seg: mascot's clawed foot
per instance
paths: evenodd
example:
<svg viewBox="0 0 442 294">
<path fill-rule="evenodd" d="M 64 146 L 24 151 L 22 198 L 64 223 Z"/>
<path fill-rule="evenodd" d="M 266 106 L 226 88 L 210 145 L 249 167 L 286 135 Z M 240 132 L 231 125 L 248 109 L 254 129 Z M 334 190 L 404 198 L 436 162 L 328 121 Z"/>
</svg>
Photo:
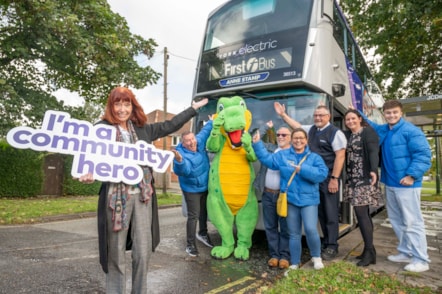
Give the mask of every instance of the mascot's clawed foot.
<svg viewBox="0 0 442 294">
<path fill-rule="evenodd" d="M 233 246 L 231 247 L 219 246 L 215 246 L 211 251 L 211 256 L 216 259 L 225 259 L 227 258 L 232 254 L 233 250 Z"/>
<path fill-rule="evenodd" d="M 249 249 L 243 246 L 238 246 L 234 251 L 234 255 L 236 259 L 242 260 L 245 261 L 249 259 Z"/>
</svg>

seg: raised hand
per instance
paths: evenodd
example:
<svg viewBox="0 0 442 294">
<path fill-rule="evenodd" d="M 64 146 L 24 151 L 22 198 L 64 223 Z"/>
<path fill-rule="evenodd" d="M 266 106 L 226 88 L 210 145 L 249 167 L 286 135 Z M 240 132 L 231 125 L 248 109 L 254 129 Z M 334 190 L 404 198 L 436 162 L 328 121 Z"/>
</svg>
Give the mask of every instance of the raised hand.
<svg viewBox="0 0 442 294">
<path fill-rule="evenodd" d="M 197 110 L 201 107 L 207 104 L 208 102 L 208 98 L 204 98 L 199 101 L 193 101 L 192 103 L 192 107 L 196 110 Z"/>
<path fill-rule="evenodd" d="M 221 110 L 221 112 L 219 112 L 217 116 L 213 121 L 213 129 L 219 130 L 224 124 L 224 114 Z"/>
<path fill-rule="evenodd" d="M 177 162 L 182 162 L 182 158 L 181 154 L 176 150 L 174 149 L 170 150 L 174 153 L 175 159 Z"/>
<path fill-rule="evenodd" d="M 284 115 L 286 111 L 285 106 L 285 105 L 278 102 L 274 102 L 274 108 L 276 113 L 280 116 Z"/>
<path fill-rule="evenodd" d="M 260 141 L 261 137 L 260 139 L 260 134 L 259 132 L 255 132 L 253 135 L 252 141 L 254 142 L 252 143 L 255 143 L 259 141 Z"/>
<path fill-rule="evenodd" d="M 250 148 L 252 140 L 251 136 L 248 132 L 244 132 L 241 137 L 241 141 L 243 145 L 246 150 L 249 148 Z"/>
</svg>

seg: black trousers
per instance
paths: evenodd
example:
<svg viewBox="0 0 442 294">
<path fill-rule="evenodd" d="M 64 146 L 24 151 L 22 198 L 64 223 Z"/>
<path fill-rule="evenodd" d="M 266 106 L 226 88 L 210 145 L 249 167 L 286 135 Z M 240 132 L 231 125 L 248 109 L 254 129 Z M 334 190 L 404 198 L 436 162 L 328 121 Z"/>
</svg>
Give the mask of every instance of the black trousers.
<svg viewBox="0 0 442 294">
<path fill-rule="evenodd" d="M 187 246 L 196 246 L 196 241 L 195 243 L 196 235 L 196 227 L 199 220 L 199 235 L 207 235 L 207 204 L 206 206 L 208 192 L 206 191 L 204 192 L 199 192 L 195 193 L 187 192 L 183 192 L 185 199 L 187 207 L 187 222 L 186 226 L 187 236 Z"/>
<path fill-rule="evenodd" d="M 330 248 L 336 250 L 338 249 L 339 225 L 339 193 L 331 193 L 328 191 L 329 179 L 327 179 L 319 185 L 320 192 L 320 203 L 318 209 L 318 216 L 323 234 L 322 244 L 323 248 Z"/>
</svg>

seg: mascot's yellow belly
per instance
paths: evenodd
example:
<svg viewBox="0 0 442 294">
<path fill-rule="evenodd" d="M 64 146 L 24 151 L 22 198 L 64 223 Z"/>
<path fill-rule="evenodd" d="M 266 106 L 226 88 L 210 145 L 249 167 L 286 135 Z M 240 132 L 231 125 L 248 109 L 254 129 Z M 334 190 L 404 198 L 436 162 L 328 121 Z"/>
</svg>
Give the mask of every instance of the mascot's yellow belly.
<svg viewBox="0 0 442 294">
<path fill-rule="evenodd" d="M 221 186 L 225 201 L 230 208 L 233 215 L 236 215 L 239 210 L 243 207 L 247 200 L 250 187 L 250 167 L 249 162 L 246 157 L 246 152 L 243 148 L 233 149 L 227 144 L 225 144 L 222 152 L 220 158 L 219 173 Z"/>
</svg>

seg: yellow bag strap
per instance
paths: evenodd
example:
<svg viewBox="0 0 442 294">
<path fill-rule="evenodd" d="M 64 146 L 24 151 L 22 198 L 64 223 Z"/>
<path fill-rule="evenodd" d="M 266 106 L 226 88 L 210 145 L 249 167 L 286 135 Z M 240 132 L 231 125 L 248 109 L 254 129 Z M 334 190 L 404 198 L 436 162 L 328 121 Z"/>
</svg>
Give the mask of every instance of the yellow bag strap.
<svg viewBox="0 0 442 294">
<path fill-rule="evenodd" d="M 292 182 L 297 172 L 296 167 L 295 168 L 295 169 L 290 178 L 288 182 L 286 187 L 286 191 L 284 192 L 287 192 L 288 188 Z M 307 157 L 310 153 L 309 151 L 302 159 L 299 163 L 298 165 L 301 166 L 301 164 L 305 161 Z"/>
</svg>

